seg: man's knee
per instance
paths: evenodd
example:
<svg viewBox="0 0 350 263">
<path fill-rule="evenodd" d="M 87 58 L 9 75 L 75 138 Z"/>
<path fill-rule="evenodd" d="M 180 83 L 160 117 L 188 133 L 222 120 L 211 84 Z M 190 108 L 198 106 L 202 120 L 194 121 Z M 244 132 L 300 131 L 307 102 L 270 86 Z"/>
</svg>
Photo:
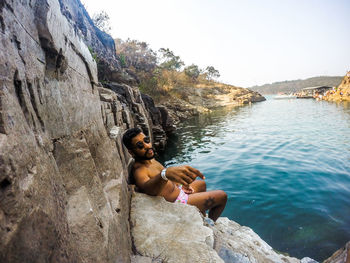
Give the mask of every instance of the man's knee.
<svg viewBox="0 0 350 263">
<path fill-rule="evenodd" d="M 192 184 L 193 187 L 195 191 L 195 193 L 206 192 L 206 184 L 204 180 L 195 180 Z"/>
<path fill-rule="evenodd" d="M 222 190 L 218 190 L 218 194 L 220 199 L 223 203 L 226 203 L 228 198 L 227 194 L 226 192 Z"/>
<path fill-rule="evenodd" d="M 200 183 L 199 187 L 200 186 L 201 193 L 202 192 L 206 192 L 206 182 L 203 180 L 201 180 Z"/>
</svg>

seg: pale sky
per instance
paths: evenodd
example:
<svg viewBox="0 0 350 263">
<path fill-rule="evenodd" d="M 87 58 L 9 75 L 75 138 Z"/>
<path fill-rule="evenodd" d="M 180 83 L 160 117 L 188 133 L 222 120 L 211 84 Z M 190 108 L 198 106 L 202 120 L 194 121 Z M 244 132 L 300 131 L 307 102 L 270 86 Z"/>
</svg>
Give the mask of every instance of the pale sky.
<svg viewBox="0 0 350 263">
<path fill-rule="evenodd" d="M 162 47 L 169 48 L 184 61 L 186 65 L 196 64 L 201 68 L 208 66 L 213 66 L 221 72 L 220 81 L 237 86 L 246 87 L 279 81 L 301 79 L 324 75 L 333 76 L 337 75 L 344 76 L 350 68 L 350 0 L 344 0 L 164 0 L 81 0 L 89 12 L 90 16 L 103 10 L 110 16 L 112 29 L 111 33 L 113 38 L 120 38 L 124 40 L 129 38 L 147 42 L 154 51 Z"/>
</svg>

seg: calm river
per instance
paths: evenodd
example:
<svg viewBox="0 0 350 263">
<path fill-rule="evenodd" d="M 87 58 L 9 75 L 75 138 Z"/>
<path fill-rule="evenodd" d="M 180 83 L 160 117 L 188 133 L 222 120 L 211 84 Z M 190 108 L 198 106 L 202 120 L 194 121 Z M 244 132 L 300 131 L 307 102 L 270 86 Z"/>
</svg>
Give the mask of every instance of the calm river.
<svg viewBox="0 0 350 263">
<path fill-rule="evenodd" d="M 206 177 L 208 190 L 221 189 L 227 192 L 229 199 L 222 216 L 225 216 L 243 225 L 251 227 L 263 239 L 275 249 L 299 258 L 307 256 L 320 261 L 328 257 L 350 239 L 350 105 L 308 100 L 274 100 L 268 97 L 266 101 L 247 106 L 227 109 L 219 109 L 212 113 L 193 118 L 182 123 L 177 132 L 170 140 L 167 149 L 159 158 L 166 166 L 188 164 L 202 171 Z"/>
</svg>

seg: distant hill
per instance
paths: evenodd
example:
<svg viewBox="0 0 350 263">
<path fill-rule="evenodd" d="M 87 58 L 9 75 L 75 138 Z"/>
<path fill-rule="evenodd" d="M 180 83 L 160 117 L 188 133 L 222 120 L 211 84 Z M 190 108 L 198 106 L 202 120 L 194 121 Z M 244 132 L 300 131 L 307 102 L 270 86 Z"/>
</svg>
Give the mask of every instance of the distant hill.
<svg viewBox="0 0 350 263">
<path fill-rule="evenodd" d="M 270 84 L 265 84 L 261 86 L 253 86 L 248 89 L 258 92 L 262 94 L 276 94 L 279 92 L 284 92 L 288 93 L 295 92 L 307 87 L 320 86 L 338 86 L 341 82 L 343 78 L 342 76 L 321 76 L 317 77 L 314 77 L 302 80 L 296 80 L 277 82 Z"/>
</svg>

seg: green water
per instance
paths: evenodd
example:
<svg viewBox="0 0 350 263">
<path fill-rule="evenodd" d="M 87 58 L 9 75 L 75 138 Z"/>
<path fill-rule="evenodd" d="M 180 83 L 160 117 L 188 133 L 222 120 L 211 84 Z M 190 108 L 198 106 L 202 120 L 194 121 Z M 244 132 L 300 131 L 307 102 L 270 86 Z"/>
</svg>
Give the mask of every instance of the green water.
<svg viewBox="0 0 350 263">
<path fill-rule="evenodd" d="M 227 192 L 229 199 L 223 215 L 239 223 L 250 227 L 275 249 L 299 258 L 307 256 L 320 261 L 328 257 L 350 239 L 350 105 L 308 100 L 274 100 L 269 97 L 267 101 L 243 107 L 222 109 L 184 121 L 175 135 L 171 137 L 167 149 L 159 158 L 166 166 L 188 164 L 199 169 L 205 174 L 208 190 L 221 189 Z"/>
</svg>

